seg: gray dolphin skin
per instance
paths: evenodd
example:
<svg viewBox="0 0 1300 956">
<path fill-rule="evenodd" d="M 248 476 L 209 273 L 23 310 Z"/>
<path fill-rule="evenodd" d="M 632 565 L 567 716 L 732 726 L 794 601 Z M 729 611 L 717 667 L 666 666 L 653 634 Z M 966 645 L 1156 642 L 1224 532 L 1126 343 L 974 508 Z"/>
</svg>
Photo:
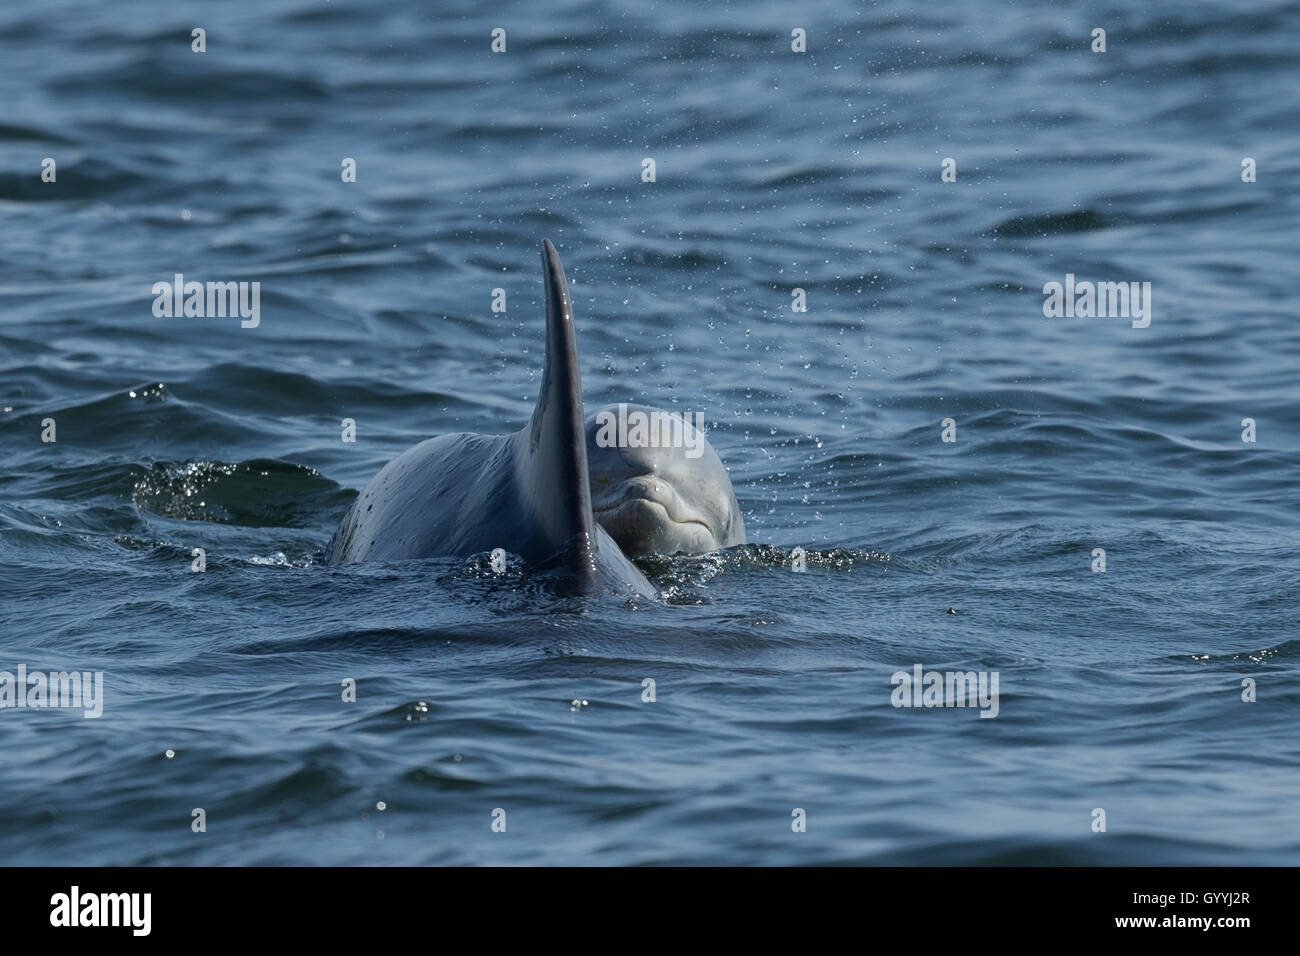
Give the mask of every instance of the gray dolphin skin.
<svg viewBox="0 0 1300 956">
<path fill-rule="evenodd" d="M 543 240 L 542 259 L 547 309 L 545 367 L 538 402 L 528 425 L 514 434 L 494 436 L 461 433 L 435 437 L 412 447 L 384 466 L 354 501 L 326 549 L 325 560 L 332 564 L 442 556 L 465 557 L 499 548 L 522 557 L 530 567 L 557 570 L 582 591 L 612 590 L 657 599 L 658 592 L 597 522 L 593 513 L 573 313 L 567 282 L 554 246 Z"/>
<path fill-rule="evenodd" d="M 598 522 L 630 557 L 641 557 L 649 554 L 702 553 L 745 543 L 745 526 L 730 479 L 719 456 L 685 415 L 677 415 L 675 441 L 669 441 L 669 430 L 648 429 L 646 438 L 638 442 L 610 442 L 613 423 L 640 415 L 642 421 L 669 421 L 669 413 L 642 405 L 626 404 L 601 408 L 587 420 L 587 451 L 594 512 Z"/>
</svg>

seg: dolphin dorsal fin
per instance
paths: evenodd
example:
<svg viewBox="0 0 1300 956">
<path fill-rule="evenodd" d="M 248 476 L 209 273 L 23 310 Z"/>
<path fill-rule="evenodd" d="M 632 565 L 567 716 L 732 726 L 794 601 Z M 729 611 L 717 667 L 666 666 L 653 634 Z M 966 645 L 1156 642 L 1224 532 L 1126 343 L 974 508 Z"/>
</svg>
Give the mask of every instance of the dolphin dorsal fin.
<svg viewBox="0 0 1300 956">
<path fill-rule="evenodd" d="M 573 314 L 567 281 L 556 250 L 549 240 L 543 240 L 541 252 L 547 310 L 545 364 L 538 401 L 526 433 L 528 440 L 519 484 L 527 505 L 535 517 L 543 539 L 538 546 L 578 572 L 594 568 L 598 537 L 591 501 L 582 397 Z"/>
</svg>

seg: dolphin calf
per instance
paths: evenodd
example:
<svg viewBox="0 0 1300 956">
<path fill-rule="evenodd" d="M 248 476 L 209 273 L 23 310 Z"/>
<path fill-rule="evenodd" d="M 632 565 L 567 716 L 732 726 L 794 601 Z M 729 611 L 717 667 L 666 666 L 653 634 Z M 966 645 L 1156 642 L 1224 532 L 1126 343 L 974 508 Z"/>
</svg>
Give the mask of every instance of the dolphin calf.
<svg viewBox="0 0 1300 956">
<path fill-rule="evenodd" d="M 556 570 L 584 590 L 615 590 L 657 599 L 658 593 L 627 555 L 714 550 L 744 541 L 744 526 L 725 467 L 697 429 L 678 427 L 685 444 L 609 444 L 594 425 L 601 414 L 584 421 L 572 306 L 564 271 L 552 243 L 542 241 L 542 259 L 547 311 L 545 365 L 538 402 L 528 425 L 504 437 L 462 433 L 439 436 L 417 444 L 385 465 L 356 497 L 323 554 L 327 563 L 386 561 L 435 556 L 464 557 L 500 548 L 521 556 L 530 567 Z M 599 493 L 593 508 L 593 480 Z"/>
</svg>

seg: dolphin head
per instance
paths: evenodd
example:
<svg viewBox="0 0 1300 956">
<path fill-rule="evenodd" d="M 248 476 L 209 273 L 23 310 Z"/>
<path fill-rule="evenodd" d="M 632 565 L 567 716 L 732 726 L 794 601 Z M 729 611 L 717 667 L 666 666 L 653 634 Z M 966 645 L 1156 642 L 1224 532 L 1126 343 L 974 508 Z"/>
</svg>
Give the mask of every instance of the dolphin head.
<svg viewBox="0 0 1300 956">
<path fill-rule="evenodd" d="M 597 521 L 629 557 L 651 554 L 702 553 L 745 542 L 745 527 L 728 473 L 702 432 L 687 420 L 690 416 L 640 405 L 622 404 L 603 407 L 586 419 L 586 442 L 593 510 Z"/>
</svg>

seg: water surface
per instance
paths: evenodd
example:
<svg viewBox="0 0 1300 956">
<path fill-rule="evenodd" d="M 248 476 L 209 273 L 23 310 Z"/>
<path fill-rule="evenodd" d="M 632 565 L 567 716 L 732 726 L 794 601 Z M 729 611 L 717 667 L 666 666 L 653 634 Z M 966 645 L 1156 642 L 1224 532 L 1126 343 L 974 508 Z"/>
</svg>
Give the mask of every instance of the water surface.
<svg viewBox="0 0 1300 956">
<path fill-rule="evenodd" d="M 105 712 L 0 710 L 0 859 L 23 864 L 1300 863 L 1300 692 L 1296 251 L 1299 7 L 1285 2 L 1142 4 L 545 4 L 264 3 L 55 3 L 0 10 L 0 669 L 104 671 Z M 663 605 L 563 596 L 514 568 L 496 576 L 485 558 L 332 568 L 317 559 L 356 491 L 391 457 L 434 433 L 514 431 L 530 414 L 539 383 L 543 316 L 538 244 L 556 242 L 573 286 L 587 404 L 627 401 L 705 412 L 710 439 L 731 470 L 752 543 L 721 554 L 646 561 Z M 891 707 L 891 674 L 914 667 L 999 673 L 999 713 Z M 1044 318 L 1042 287 L 1065 277 L 1152 283 L 1152 321 Z M 180 272 L 192 280 L 261 282 L 261 320 L 154 317 L 150 287 Z M 207 53 L 190 51 L 192 27 L 207 29 Z M 490 53 L 492 28 L 507 30 L 507 53 Z M 808 52 L 790 52 L 793 28 L 806 29 Z M 57 160 L 57 182 L 40 181 L 42 158 Z M 1257 161 L 1258 182 L 1241 182 L 1242 158 Z M 1096 26 L 1107 29 L 1107 52 L 1088 49 Z M 341 182 L 342 158 L 357 160 L 357 182 Z"/>
</svg>

